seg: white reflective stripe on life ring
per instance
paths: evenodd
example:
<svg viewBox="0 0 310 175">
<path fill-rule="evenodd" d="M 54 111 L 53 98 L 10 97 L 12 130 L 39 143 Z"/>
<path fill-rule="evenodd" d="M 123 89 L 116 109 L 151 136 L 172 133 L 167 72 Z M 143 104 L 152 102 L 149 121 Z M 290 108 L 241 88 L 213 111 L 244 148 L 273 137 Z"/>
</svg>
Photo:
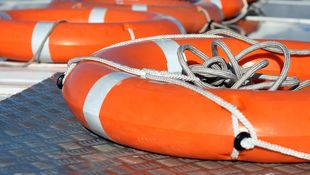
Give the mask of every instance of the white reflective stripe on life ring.
<svg viewBox="0 0 310 175">
<path fill-rule="evenodd" d="M 134 4 L 131 6 L 132 10 L 133 11 L 148 11 L 148 6 L 144 4 Z"/>
<path fill-rule="evenodd" d="M 124 4 L 124 1 L 122 0 L 115 0 L 115 3 L 118 4 Z"/>
<path fill-rule="evenodd" d="M 164 54 L 166 58 L 167 64 L 167 68 L 169 72 L 181 73 L 182 72 L 182 68 L 178 60 L 177 51 L 180 46 L 176 41 L 169 39 L 162 39 L 158 40 L 154 40 L 153 42 L 154 42 L 160 47 Z"/>
<path fill-rule="evenodd" d="M 102 77 L 98 80 L 96 82 L 92 87 L 88 93 L 83 106 L 83 113 L 88 125 L 90 130 L 99 135 L 107 139 L 111 140 L 111 139 L 107 134 L 104 129 L 104 125 L 100 120 L 100 111 L 103 103 L 108 94 L 113 88 L 115 86 L 121 82 L 123 80 L 132 77 L 132 76 L 126 73 L 120 72 L 113 72 Z"/>
<path fill-rule="evenodd" d="M 53 28 L 54 24 L 53 22 L 38 22 L 35 26 L 32 35 L 32 39 L 31 43 L 32 49 L 32 54 L 35 55 L 38 51 L 44 40 L 47 36 L 50 30 Z M 44 44 L 44 45 L 39 58 L 41 62 L 46 62 L 46 63 L 50 62 L 54 62 L 53 61 L 51 57 L 49 46 L 49 37 Z"/>
<path fill-rule="evenodd" d="M 106 8 L 93 8 L 90 13 L 88 21 L 90 23 L 103 23 L 105 22 L 105 18 L 107 10 Z"/>
</svg>

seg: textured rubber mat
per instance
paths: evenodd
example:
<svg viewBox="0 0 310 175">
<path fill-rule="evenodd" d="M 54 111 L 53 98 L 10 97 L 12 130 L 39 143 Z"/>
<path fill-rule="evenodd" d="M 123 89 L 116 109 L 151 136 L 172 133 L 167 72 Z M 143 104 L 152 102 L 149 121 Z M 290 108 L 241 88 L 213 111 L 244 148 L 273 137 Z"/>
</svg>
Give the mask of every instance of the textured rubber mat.
<svg viewBox="0 0 310 175">
<path fill-rule="evenodd" d="M 276 175 L 291 174 L 306 175 L 310 174 L 310 164 L 260 164 L 239 162 L 221 161 L 203 161 L 199 160 L 178 158 L 154 154 L 121 146 L 98 137 L 81 126 L 67 108 L 60 91 L 55 87 L 55 78 L 50 78 L 18 94 L 0 102 L 0 174 L 111 174 L 145 174 L 162 175 L 181 174 L 198 175 L 202 174 L 211 175 L 244 175 L 248 174 L 259 175 Z"/>
</svg>

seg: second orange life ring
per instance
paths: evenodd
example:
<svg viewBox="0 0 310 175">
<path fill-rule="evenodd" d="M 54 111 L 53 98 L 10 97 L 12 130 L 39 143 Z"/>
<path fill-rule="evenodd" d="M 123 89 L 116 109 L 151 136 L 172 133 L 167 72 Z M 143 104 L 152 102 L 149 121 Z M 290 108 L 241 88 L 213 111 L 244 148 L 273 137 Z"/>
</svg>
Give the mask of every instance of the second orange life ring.
<svg viewBox="0 0 310 175">
<path fill-rule="evenodd" d="M 82 2 L 99 3 L 111 4 L 122 5 L 139 4 L 143 4 L 161 6 L 188 6 L 193 5 L 189 2 L 191 1 L 175 0 L 103 0 L 105 1 L 99 0 L 71 0 L 71 2 Z M 68 0 L 55 0 L 51 2 L 68 2 Z"/>
<path fill-rule="evenodd" d="M 245 5 L 244 2 L 244 0 L 199 0 L 194 4 L 199 5 L 203 5 L 208 3 L 212 3 L 216 4 L 218 8 L 222 11 L 223 15 L 226 19 L 228 19 L 232 18 L 236 16 L 241 12 Z"/>
<path fill-rule="evenodd" d="M 188 33 L 197 33 L 211 20 L 216 22 L 220 22 L 224 19 L 221 11 L 217 7 L 217 6 L 212 3 L 207 3 L 202 6 L 193 6 L 195 5 L 187 6 L 178 6 L 174 7 L 168 6 L 158 6 L 142 4 L 120 5 L 100 3 L 80 2 L 54 2 L 49 5 L 49 8 L 63 8 L 65 9 L 70 8 L 79 9 L 104 8 L 115 9 L 135 11 L 143 11 L 161 13 L 161 14 L 171 16 L 177 19 L 184 27 Z M 209 20 L 204 11 L 208 13 L 210 18 Z"/>
<path fill-rule="evenodd" d="M 222 12 L 225 18 L 228 19 L 232 18 L 238 15 L 242 10 L 246 4 L 245 0 L 199 0 L 191 2 L 191 1 L 168 0 L 119 0 L 121 1 L 115 0 L 109 0 L 105 1 L 97 0 L 76 0 L 72 1 L 62 0 L 55 0 L 50 4 L 57 4 L 66 3 L 70 2 L 73 3 L 92 3 L 106 5 L 112 4 L 119 5 L 135 5 L 133 4 L 147 5 L 161 7 L 167 6 L 170 7 L 179 7 L 194 6 L 198 5 L 201 6 L 208 5 L 211 3 L 216 5 Z"/>
<path fill-rule="evenodd" d="M 149 36 L 153 36 L 161 34 L 176 34 L 185 32 L 181 24 L 174 19 L 157 14 L 145 12 L 133 12 L 100 8 L 93 9 L 67 10 L 50 10 L 46 9 L 38 10 L 27 10 L 2 12 L 0 18 L 0 23 L 1 27 L 0 34 L 0 56 L 19 61 L 28 61 L 41 49 L 40 58 L 40 62 L 67 62 L 70 58 L 78 56 L 88 55 L 104 47 L 123 41 Z M 56 20 L 64 19 L 73 22 L 87 22 L 92 23 L 63 23 L 54 25 Z M 31 22 L 43 20 L 46 22 Z M 45 45 L 41 48 L 42 42 Z"/>
</svg>

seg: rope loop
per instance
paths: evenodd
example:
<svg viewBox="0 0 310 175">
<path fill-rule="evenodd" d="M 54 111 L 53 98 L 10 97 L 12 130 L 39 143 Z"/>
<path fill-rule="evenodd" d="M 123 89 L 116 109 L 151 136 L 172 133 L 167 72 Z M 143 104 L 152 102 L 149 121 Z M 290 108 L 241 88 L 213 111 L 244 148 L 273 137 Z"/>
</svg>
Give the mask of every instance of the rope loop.
<svg viewBox="0 0 310 175">
<path fill-rule="evenodd" d="M 290 90 L 292 90 L 304 88 L 308 81 L 302 82 L 297 78 L 287 76 L 290 65 L 290 56 L 288 48 L 283 44 L 276 42 L 270 42 L 270 41 L 258 43 L 250 46 L 234 56 L 228 46 L 221 40 L 219 39 L 212 41 L 211 45 L 212 51 L 212 57 L 209 57 L 192 45 L 186 44 L 180 46 L 177 53 L 179 61 L 185 75 L 196 80 L 192 82 L 197 86 L 204 88 L 224 88 L 241 89 L 264 90 L 268 89 L 272 91 L 279 90 L 281 87 L 290 86 Z M 265 59 L 261 60 L 249 67 L 243 67 L 240 62 L 246 55 L 262 48 L 277 48 L 283 52 L 284 58 L 284 66 L 279 76 L 262 74 L 256 72 L 270 65 L 269 61 Z M 203 63 L 201 64 L 196 64 L 188 65 L 185 51 L 189 51 L 198 57 Z M 228 59 L 228 62 L 225 61 L 224 57 L 219 55 L 219 48 L 223 51 Z M 255 83 L 258 79 L 260 83 Z"/>
</svg>

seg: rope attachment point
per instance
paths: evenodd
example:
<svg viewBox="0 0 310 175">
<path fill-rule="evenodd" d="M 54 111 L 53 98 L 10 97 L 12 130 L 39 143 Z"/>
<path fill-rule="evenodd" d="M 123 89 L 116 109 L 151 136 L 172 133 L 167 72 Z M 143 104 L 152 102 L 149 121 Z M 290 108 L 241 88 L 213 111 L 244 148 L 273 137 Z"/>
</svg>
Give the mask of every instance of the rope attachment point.
<svg viewBox="0 0 310 175">
<path fill-rule="evenodd" d="M 242 145 L 242 141 L 247 138 L 251 138 L 251 135 L 247 132 L 240 132 L 235 138 L 234 143 L 234 148 L 238 151 L 242 151 L 247 149 Z"/>
</svg>

